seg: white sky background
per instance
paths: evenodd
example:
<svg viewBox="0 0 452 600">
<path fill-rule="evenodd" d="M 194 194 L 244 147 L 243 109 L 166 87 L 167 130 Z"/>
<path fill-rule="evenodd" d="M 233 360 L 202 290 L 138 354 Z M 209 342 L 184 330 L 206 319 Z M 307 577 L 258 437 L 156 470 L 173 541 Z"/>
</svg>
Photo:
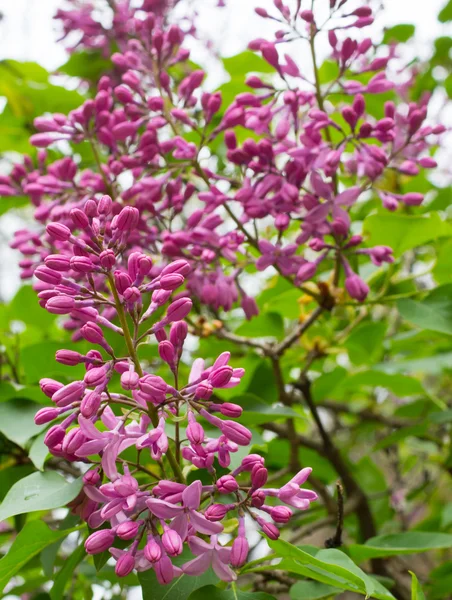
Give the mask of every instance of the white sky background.
<svg viewBox="0 0 452 600">
<path fill-rule="evenodd" d="M 7 58 L 35 61 L 52 70 L 64 63 L 67 57 L 63 44 L 57 42 L 57 24 L 52 18 L 57 8 L 64 5 L 64 0 L 0 0 L 0 8 L 3 18 L 0 22 L 0 59 Z M 227 7 L 222 9 L 214 8 L 215 0 L 195 0 L 200 12 L 197 23 L 201 37 L 207 37 L 213 41 L 222 56 L 231 56 L 245 49 L 248 41 L 252 38 L 269 36 L 274 29 L 273 24 L 258 17 L 254 12 L 256 5 L 272 10 L 273 0 L 226 0 Z M 364 30 L 363 35 L 375 34 L 379 36 L 382 28 L 401 23 L 413 23 L 416 27 L 415 52 L 421 56 L 429 56 L 432 41 L 438 36 L 452 34 L 451 26 L 437 23 L 437 15 L 447 0 L 384 0 L 385 8 L 373 26 Z M 11 251 L 6 245 L 14 230 L 23 226 L 20 217 L 10 213 L 0 217 L 0 301 L 11 298 L 19 286 L 18 267 L 19 253 Z M 206 67 L 211 72 L 208 82 L 212 88 L 222 82 L 223 75 L 216 62 L 209 59 L 204 47 L 199 44 L 192 49 L 192 59 Z M 320 56 L 326 56 L 329 51 L 328 45 L 319 41 L 318 51 Z M 303 70 L 303 57 L 296 49 L 294 57 Z M 357 0 L 350 0 L 351 8 L 360 4 Z M 328 0 L 316 0 L 322 5 L 328 6 Z M 311 63 L 306 55 L 306 65 Z M 311 3 L 304 0 L 306 7 Z"/>
</svg>

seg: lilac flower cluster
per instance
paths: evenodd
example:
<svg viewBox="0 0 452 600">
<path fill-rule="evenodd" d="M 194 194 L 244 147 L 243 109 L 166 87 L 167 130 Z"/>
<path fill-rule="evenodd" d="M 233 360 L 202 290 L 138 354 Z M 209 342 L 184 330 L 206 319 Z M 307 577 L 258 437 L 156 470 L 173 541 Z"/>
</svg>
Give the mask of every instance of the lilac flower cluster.
<svg viewBox="0 0 452 600">
<path fill-rule="evenodd" d="M 287 523 L 293 513 L 286 505 L 265 505 L 266 498 L 275 496 L 286 504 L 305 510 L 316 497 L 314 492 L 300 490 L 311 469 L 305 469 L 280 490 L 264 488 L 268 474 L 261 456 L 249 454 L 237 469 L 217 480 L 214 459 L 224 468 L 230 467 L 231 453 L 251 443 L 251 431 L 235 420 L 242 414 L 241 406 L 214 398 L 215 390 L 236 387 L 245 370 L 229 366 L 230 353 L 224 351 L 209 368 L 201 358 L 194 361 L 186 386 L 180 383 L 179 364 L 188 327 L 184 320 L 193 305 L 184 292 L 173 295 L 183 285 L 191 265 L 182 259 L 156 267 L 150 257 L 139 251 L 129 252 L 125 267 L 122 257 L 140 216 L 137 208 L 128 205 L 112 217 L 112 199 L 105 194 L 97 201 L 89 200 L 83 209 L 71 208 L 73 229 L 80 229 L 85 235 L 77 235 L 62 223 L 52 222 L 47 225 L 46 234 L 54 250 L 34 272 L 39 281 L 36 287 L 41 305 L 53 314 L 69 316 L 69 325 L 77 328 L 77 335 L 97 347 L 84 354 L 71 350 L 57 350 L 56 361 L 69 366 L 84 364 L 86 371 L 84 377 L 66 384 L 47 378 L 40 380 L 41 390 L 52 400 L 52 406 L 40 409 L 34 420 L 40 425 L 55 422 L 47 431 L 44 441 L 52 454 L 70 461 L 83 461 L 96 465 L 84 474 L 85 488 L 73 507 L 94 530 L 108 523 L 109 527 L 94 532 L 86 541 L 87 553 L 94 554 L 109 549 L 116 560 L 117 576 L 126 576 L 133 568 L 144 570 L 153 567 L 160 582 L 167 583 L 181 571 L 170 560 L 180 554 L 186 541 L 197 557 L 181 567 L 183 572 L 200 575 L 211 564 L 219 577 L 228 581 L 236 578 L 231 566 L 238 567 L 245 562 L 248 551 L 243 519 L 247 513 L 269 537 L 276 539 L 279 533 L 275 523 Z M 171 372 L 174 380 L 173 385 L 144 369 L 139 358 L 139 343 L 153 335 L 158 342 L 158 353 Z M 154 482 L 141 484 L 132 474 L 141 470 L 141 452 L 160 464 L 166 459 L 174 472 L 174 482 L 151 473 Z M 222 547 L 217 540 L 224 526 L 219 522 L 230 513 L 238 514 L 241 523 L 238 536 L 231 547 Z M 185 463 L 212 474 L 213 485 L 204 486 L 198 481 L 186 486 L 183 469 Z M 125 340 L 127 355 L 118 357 L 105 336 L 106 329 Z M 116 538 L 131 541 L 128 550 L 117 550 L 113 545 Z M 137 451 L 136 464 L 124 457 L 125 450 L 133 448 Z M 201 419 L 219 434 L 209 437 L 201 424 Z M 167 433 L 168 421 L 177 427 L 174 440 Z M 230 496 L 228 503 L 217 503 L 216 496 Z M 241 481 L 239 475 L 249 473 L 250 482 Z M 139 547 L 142 539 L 147 540 L 144 548 Z M 267 513 L 273 522 L 267 520 L 262 513 Z M 185 429 L 185 437 L 181 438 L 181 427 Z M 118 317 L 120 327 L 112 321 Z"/>
<path fill-rule="evenodd" d="M 137 10 L 128 1 L 117 2 L 111 28 L 105 31 L 89 5 L 58 13 L 66 31 L 80 31 L 79 47 L 109 51 L 113 39 L 117 50 L 112 56 L 113 72 L 100 78 L 96 95 L 68 115 L 58 114 L 37 118 L 31 142 L 38 148 L 36 161 L 28 157 L 0 179 L 1 195 L 29 194 L 40 231 L 18 230 L 12 245 L 22 253 L 22 278 L 34 278 L 40 305 L 52 314 L 61 315 L 74 340 L 85 340 L 96 346 L 85 353 L 60 349 L 55 357 L 61 364 L 85 366 L 85 376 L 66 385 L 44 377 L 40 387 L 53 403 L 36 414 L 36 424 L 53 423 L 44 440 L 53 455 L 94 465 L 85 475 L 83 492 L 72 506 L 95 531 L 85 542 L 89 554 L 111 550 L 119 576 L 153 567 L 159 582 L 167 583 L 180 573 L 201 574 L 211 565 L 220 578 L 230 582 L 248 555 L 245 516 L 273 540 L 279 535 L 276 523 L 288 523 L 293 509 L 306 510 L 317 494 L 300 488 L 311 471 L 306 467 L 280 489 L 266 488 L 268 473 L 262 458 L 251 453 L 230 473 L 217 478 L 217 466 L 228 469 L 233 452 L 251 443 L 251 432 L 238 421 L 243 408 L 220 400 L 214 390 L 237 386 L 245 371 L 230 366 L 226 351 L 208 366 L 196 358 L 187 382 L 182 382 L 179 367 L 193 302 L 227 312 L 239 303 L 248 319 L 259 313 L 257 303 L 242 289 L 244 271 L 273 269 L 322 304 L 322 280 L 331 272 L 335 287 L 342 281 L 347 294 L 362 303 L 370 290 L 357 271 L 358 257 L 379 266 L 393 261 L 392 250 L 387 246 L 368 247 L 352 227 L 351 208 L 369 193 L 377 193 L 388 210 L 421 204 L 423 197 L 419 193 L 398 194 L 384 188 L 385 174 L 393 170 L 408 177 L 436 165 L 428 151 L 445 128 L 426 124 L 428 97 L 415 104 L 386 102 L 382 119 L 373 118 L 366 109 L 366 96 L 396 89 L 386 69 L 396 50 L 381 58 L 369 37 L 359 42 L 347 35 L 372 23 L 372 11 L 366 6 L 347 13 L 347 1 L 330 0 L 330 18 L 320 27 L 312 10 L 294 10 L 277 0 L 272 14 L 257 8 L 259 16 L 280 23 L 273 41 L 257 39 L 249 44 L 275 71 L 267 80 L 251 74 L 246 81 L 249 91 L 238 94 L 229 106 L 222 107 L 222 93 L 202 91 L 204 71 L 191 69 L 181 26 L 165 24 L 165 2 L 145 0 Z M 326 88 L 321 84 L 315 59 L 315 37 L 326 30 L 339 75 Z M 170 384 L 140 359 L 140 346 L 152 335 L 157 340 L 159 357 L 171 374 Z M 296 39 L 305 40 L 312 50 L 314 81 L 283 48 Z M 47 148 L 68 148 L 90 150 L 94 167 L 84 169 L 71 155 L 53 159 Z M 231 545 L 221 545 L 222 519 L 237 515 L 239 528 Z M 213 143 L 224 142 L 225 168 L 218 169 L 210 149 Z M 185 482 L 194 469 L 207 469 L 213 483 Z M 185 543 L 196 557 L 177 568 L 171 559 L 181 553 Z M 333 109 L 325 102 L 333 92 L 345 98 Z M 156 471 L 145 468 L 139 458 L 150 455 Z M 117 538 L 131 542 L 125 550 L 114 547 Z"/>
</svg>

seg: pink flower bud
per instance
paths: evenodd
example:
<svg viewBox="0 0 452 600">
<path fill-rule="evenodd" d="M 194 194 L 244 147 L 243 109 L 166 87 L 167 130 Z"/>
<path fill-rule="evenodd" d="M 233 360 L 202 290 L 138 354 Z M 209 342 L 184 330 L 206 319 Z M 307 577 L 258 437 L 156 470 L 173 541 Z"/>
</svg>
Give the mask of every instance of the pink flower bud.
<svg viewBox="0 0 452 600">
<path fill-rule="evenodd" d="M 125 390 L 130 390 L 137 389 L 139 381 L 139 375 L 135 372 L 131 372 L 129 371 L 122 374 L 120 379 L 121 385 Z"/>
<path fill-rule="evenodd" d="M 66 435 L 62 442 L 62 452 L 73 455 L 81 446 L 86 440 L 86 438 L 79 427 L 77 427 L 70 430 Z"/>
<path fill-rule="evenodd" d="M 70 261 L 71 268 L 77 272 L 82 273 L 90 273 L 95 270 L 95 266 L 89 257 L 81 256 L 73 256 Z"/>
<path fill-rule="evenodd" d="M 100 263 L 103 268 L 107 270 L 109 270 L 114 266 L 116 262 L 116 258 L 114 252 L 111 250 L 106 250 L 102 252 L 101 252 L 99 256 Z"/>
<path fill-rule="evenodd" d="M 101 345 L 105 342 L 105 340 L 102 329 L 96 324 L 92 322 L 88 322 L 80 328 L 80 332 L 84 339 L 86 339 L 88 342 Z"/>
<path fill-rule="evenodd" d="M 136 228 L 139 222 L 140 214 L 137 208 L 130 206 L 125 206 L 117 216 L 116 227 L 121 231 L 130 231 Z"/>
<path fill-rule="evenodd" d="M 268 477 L 268 471 L 263 465 L 255 464 L 251 472 L 251 479 L 252 487 L 256 489 L 264 486 L 267 481 Z"/>
<path fill-rule="evenodd" d="M 249 551 L 249 545 L 246 537 L 242 536 L 238 536 L 234 541 L 232 545 L 230 556 L 230 562 L 233 567 L 240 567 L 244 565 L 247 559 Z"/>
<path fill-rule="evenodd" d="M 115 538 L 115 532 L 111 529 L 102 529 L 93 533 L 86 539 L 85 544 L 85 549 L 88 554 L 98 554 L 105 551 L 112 546 Z"/>
<path fill-rule="evenodd" d="M 50 398 L 60 389 L 64 387 L 63 384 L 55 380 L 48 378 L 44 378 L 40 380 L 39 384 L 42 391 L 46 396 Z"/>
<path fill-rule="evenodd" d="M 89 391 L 83 398 L 80 405 L 80 412 L 85 418 L 89 418 L 97 412 L 100 407 L 101 403 L 101 396 L 98 392 L 94 391 Z"/>
<path fill-rule="evenodd" d="M 291 509 L 285 506 L 276 506 L 271 509 L 270 515 L 273 520 L 278 523 L 288 523 L 292 517 L 292 513 Z"/>
<path fill-rule="evenodd" d="M 84 357 L 80 353 L 70 350 L 66 350 L 58 350 L 55 357 L 57 362 L 70 366 L 74 366 L 83 362 L 84 362 Z"/>
<path fill-rule="evenodd" d="M 160 282 L 161 288 L 165 290 L 169 290 L 173 291 L 179 287 L 183 284 L 185 280 L 184 276 L 178 273 L 172 273 L 161 276 Z"/>
<path fill-rule="evenodd" d="M 186 431 L 186 435 L 188 439 L 192 444 L 197 445 L 202 444 L 204 441 L 205 435 L 203 427 L 195 421 L 193 421 L 187 426 Z"/>
<path fill-rule="evenodd" d="M 46 228 L 47 234 L 52 238 L 61 241 L 66 241 L 70 239 L 71 233 L 70 229 L 66 226 L 60 223 L 49 223 Z"/>
<path fill-rule="evenodd" d="M 172 262 L 163 268 L 161 274 L 162 276 L 165 275 L 177 273 L 184 276 L 188 274 L 191 270 L 190 264 L 184 259 L 180 259 Z"/>
<path fill-rule="evenodd" d="M 101 478 L 97 468 L 95 468 L 86 472 L 83 476 L 83 480 L 84 484 L 89 485 L 95 485 L 100 482 Z"/>
<path fill-rule="evenodd" d="M 46 302 L 45 307 L 47 311 L 53 314 L 69 314 L 75 307 L 75 300 L 69 296 L 63 295 L 51 298 Z"/>
<path fill-rule="evenodd" d="M 161 539 L 163 546 L 167 553 L 171 556 L 176 556 L 182 553 L 183 546 L 182 539 L 178 533 L 174 530 L 168 528 L 163 534 Z"/>
<path fill-rule="evenodd" d="M 44 438 L 44 444 L 50 448 L 54 447 L 61 443 L 64 438 L 65 434 L 65 429 L 60 425 L 53 425 L 47 432 Z"/>
<path fill-rule="evenodd" d="M 179 321 L 185 318 L 189 313 L 193 305 L 192 301 L 188 298 L 181 298 L 176 300 L 170 304 L 167 310 L 166 318 L 167 322 Z"/>
<path fill-rule="evenodd" d="M 180 352 L 188 333 L 188 324 L 184 321 L 178 321 L 173 323 L 171 327 L 169 337 L 170 341 L 175 349 L 177 348 Z"/>
<path fill-rule="evenodd" d="M 251 496 L 251 500 L 252 506 L 256 508 L 260 508 L 264 505 L 266 497 L 264 491 L 259 489 L 259 490 L 254 491 Z"/>
<path fill-rule="evenodd" d="M 73 222 L 76 227 L 81 229 L 85 229 L 89 227 L 89 221 L 87 216 L 85 212 L 77 208 L 73 208 L 70 212 L 70 215 Z"/>
<path fill-rule="evenodd" d="M 80 400 L 83 394 L 86 387 L 85 383 L 82 381 L 74 381 L 65 386 L 61 388 L 53 394 L 52 399 L 59 407 L 65 407 L 75 402 Z"/>
<path fill-rule="evenodd" d="M 264 463 L 264 459 L 260 455 L 254 454 L 249 454 L 249 455 L 245 457 L 242 461 L 241 466 L 243 470 L 250 471 L 252 470 L 255 464 L 258 464 L 263 465 Z"/>
<path fill-rule="evenodd" d="M 59 412 L 57 409 L 49 407 L 44 407 L 37 412 L 34 418 L 35 425 L 40 425 L 45 424 L 50 422 L 59 416 Z"/>
<path fill-rule="evenodd" d="M 261 517 L 257 517 L 256 521 L 258 522 L 261 527 L 264 534 L 268 536 L 271 540 L 276 540 L 280 537 L 280 533 L 279 531 L 275 525 L 266 521 Z"/>
<path fill-rule="evenodd" d="M 129 540 L 135 538 L 137 534 L 139 529 L 140 523 L 136 521 L 123 521 L 116 529 L 116 535 L 121 539 L 125 540 Z"/>
<path fill-rule="evenodd" d="M 369 292 L 369 288 L 365 282 L 356 274 L 351 274 L 345 281 L 345 286 L 347 291 L 351 297 L 361 302 L 365 300 Z"/>
<path fill-rule="evenodd" d="M 317 267 L 317 262 L 310 262 L 306 261 L 297 271 L 297 280 L 301 283 L 307 281 L 313 277 L 316 273 Z"/>
<path fill-rule="evenodd" d="M 198 399 L 209 399 L 213 392 L 213 387 L 210 383 L 206 381 L 202 381 L 199 385 L 197 385 L 195 392 L 195 397 Z"/>
<path fill-rule="evenodd" d="M 118 577 L 125 577 L 131 573 L 134 567 L 135 563 L 134 557 L 131 553 L 125 552 L 127 553 L 123 553 L 117 561 L 115 568 L 115 572 Z"/>
<path fill-rule="evenodd" d="M 400 197 L 403 203 L 409 206 L 417 206 L 423 203 L 424 198 L 423 194 L 414 192 L 410 192 Z"/>
<path fill-rule="evenodd" d="M 162 553 L 161 549 L 157 542 L 151 538 L 150 538 L 144 548 L 144 553 L 145 557 L 150 563 L 155 563 L 161 559 Z"/>
<path fill-rule="evenodd" d="M 50 269 L 56 271 L 65 272 L 70 269 L 70 259 L 68 256 L 57 254 L 46 256 L 45 261 L 45 265 Z"/>
<path fill-rule="evenodd" d="M 233 421 L 225 420 L 227 421 L 222 421 L 219 427 L 222 433 L 230 440 L 236 443 L 241 446 L 245 446 L 249 444 L 252 438 L 251 432 L 245 427 L 239 423 Z"/>
<path fill-rule="evenodd" d="M 219 368 L 214 370 L 209 376 L 209 381 L 211 385 L 215 388 L 221 388 L 228 384 L 231 379 L 233 375 L 233 368 L 227 365 L 224 365 Z"/>
<path fill-rule="evenodd" d="M 168 340 L 165 340 L 159 343 L 158 348 L 159 354 L 163 361 L 173 366 L 176 360 L 176 355 L 174 347 L 172 343 Z"/>
<path fill-rule="evenodd" d="M 94 387 L 101 386 L 105 385 L 107 376 L 107 372 L 105 366 L 99 367 L 93 367 L 86 373 L 84 377 L 84 381 L 87 386 Z"/>
<path fill-rule="evenodd" d="M 49 268 L 45 265 L 41 265 L 35 269 L 34 274 L 39 280 L 44 282 L 55 286 L 61 283 L 62 277 L 60 273 Z"/>
<path fill-rule="evenodd" d="M 226 515 L 230 509 L 230 505 L 220 504 L 213 504 L 206 509 L 204 516 L 209 520 L 214 522 L 221 521 Z"/>
<path fill-rule="evenodd" d="M 224 475 L 218 479 L 216 485 L 218 492 L 224 494 L 228 494 L 236 491 L 240 488 L 235 478 L 231 475 Z"/>
<path fill-rule="evenodd" d="M 242 407 L 236 404 L 227 402 L 222 404 L 219 407 L 220 412 L 225 416 L 232 418 L 239 418 L 241 415 L 243 411 Z"/>
</svg>

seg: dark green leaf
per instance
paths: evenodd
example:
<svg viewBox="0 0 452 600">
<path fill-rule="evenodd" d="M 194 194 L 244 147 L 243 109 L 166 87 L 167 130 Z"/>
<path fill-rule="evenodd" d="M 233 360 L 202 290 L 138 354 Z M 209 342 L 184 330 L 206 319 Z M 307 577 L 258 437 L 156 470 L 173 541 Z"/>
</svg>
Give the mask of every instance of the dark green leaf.
<svg viewBox="0 0 452 600">
<path fill-rule="evenodd" d="M 352 557 L 360 561 L 366 560 L 370 558 L 382 557 L 417 553 L 424 552 L 431 550 L 448 548 L 452 548 L 452 535 L 438 532 L 412 531 L 409 531 L 397 534 L 391 534 L 379 536 L 367 540 L 364 545 L 351 545 L 348 549 Z"/>
</svg>

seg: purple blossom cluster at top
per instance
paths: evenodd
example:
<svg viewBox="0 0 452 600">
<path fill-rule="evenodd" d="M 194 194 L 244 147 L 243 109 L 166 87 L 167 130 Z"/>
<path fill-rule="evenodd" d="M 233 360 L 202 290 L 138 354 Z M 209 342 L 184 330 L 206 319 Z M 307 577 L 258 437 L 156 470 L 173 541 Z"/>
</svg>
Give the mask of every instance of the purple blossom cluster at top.
<svg viewBox="0 0 452 600">
<path fill-rule="evenodd" d="M 272 14 L 258 8 L 259 16 L 279 22 L 275 40 L 255 39 L 249 46 L 274 68 L 274 76 L 266 80 L 251 74 L 246 81 L 249 91 L 238 94 L 228 107 L 222 106 L 222 93 L 202 91 L 204 72 L 190 69 L 182 27 L 164 23 L 164 2 L 145 0 L 138 11 L 128 1 L 118 2 L 109 32 L 99 24 L 89 3 L 58 14 L 66 32 L 79 30 L 81 47 L 108 50 L 111 40 L 116 42 L 112 74 L 101 77 L 96 95 L 68 115 L 58 114 L 38 118 L 31 143 L 39 149 L 36 161 L 28 157 L 0 179 L 1 195 L 28 194 L 41 231 L 18 230 L 12 245 L 22 253 L 22 278 L 34 278 L 40 305 L 53 314 L 64 315 L 64 327 L 96 347 L 83 354 L 70 350 L 58 350 L 56 359 L 65 365 L 85 365 L 85 376 L 66 385 L 44 377 L 40 386 L 53 403 L 36 414 L 37 424 L 52 423 L 44 441 L 54 455 L 95 465 L 84 475 L 85 488 L 73 507 L 96 530 L 85 543 L 89 554 L 111 549 L 119 576 L 153 567 L 160 582 L 167 583 L 181 572 L 199 575 L 211 565 L 219 577 L 230 582 L 248 555 L 245 514 L 271 539 L 279 535 L 275 523 L 288 523 L 294 509 L 305 510 L 317 494 L 300 488 L 311 471 L 306 467 L 281 489 L 265 488 L 268 474 L 262 458 L 251 453 L 234 471 L 217 479 L 213 459 L 226 469 L 234 452 L 251 442 L 251 432 L 237 421 L 243 408 L 218 399 L 214 390 L 239 385 L 244 370 L 229 366 L 226 351 L 207 367 L 200 358 L 194 361 L 188 381 L 180 381 L 179 366 L 193 297 L 202 305 L 228 311 L 239 301 L 248 319 L 259 312 L 255 300 L 244 292 L 241 282 L 246 268 L 273 269 L 318 300 L 320 294 L 303 285 L 332 269 L 336 285 L 342 277 L 347 293 L 362 302 L 370 290 L 356 270 L 356 255 L 366 256 L 377 266 L 393 261 L 391 247 L 363 247 L 363 237 L 352 229 L 350 209 L 373 189 L 389 211 L 401 204 L 418 206 L 424 198 L 419 193 L 397 194 L 384 188 L 384 176 L 390 169 L 409 176 L 436 165 L 428 151 L 444 128 L 426 124 L 428 96 L 416 104 L 386 102 L 381 120 L 366 112 L 366 97 L 395 88 L 385 70 L 395 50 L 381 57 L 369 37 L 358 42 L 349 35 L 373 22 L 368 6 L 347 13 L 347 1 L 330 0 L 331 16 L 320 28 L 311 10 L 295 10 L 276 0 Z M 314 53 L 315 36 L 326 30 L 339 74 L 325 91 L 314 68 L 315 82 L 307 79 L 301 59 L 287 54 L 291 39 L 305 39 Z M 160 359 L 173 374 L 171 383 L 143 368 L 138 346 L 152 335 L 157 339 Z M 84 168 L 70 155 L 53 161 L 46 148 L 64 142 L 91 153 L 95 168 Z M 145 469 L 152 481 L 142 484 L 135 476 L 142 451 L 160 465 L 163 458 L 172 469 L 171 481 Z M 231 546 L 222 546 L 218 537 L 223 530 L 223 518 L 238 515 L 238 532 Z M 185 483 L 186 472 L 194 467 L 212 474 L 212 484 Z M 208 147 L 224 139 L 224 168 L 217 169 Z M 181 553 L 185 543 L 196 557 L 177 568 L 170 559 Z M 340 92 L 345 99 L 333 111 L 324 101 L 330 92 Z M 123 340 L 128 353 L 117 357 L 110 341 L 112 334 Z M 116 537 L 131 542 L 124 551 L 113 547 Z M 139 456 L 136 464 L 125 458 L 133 447 Z"/>
</svg>

